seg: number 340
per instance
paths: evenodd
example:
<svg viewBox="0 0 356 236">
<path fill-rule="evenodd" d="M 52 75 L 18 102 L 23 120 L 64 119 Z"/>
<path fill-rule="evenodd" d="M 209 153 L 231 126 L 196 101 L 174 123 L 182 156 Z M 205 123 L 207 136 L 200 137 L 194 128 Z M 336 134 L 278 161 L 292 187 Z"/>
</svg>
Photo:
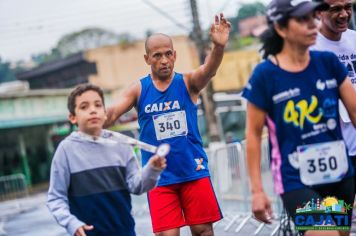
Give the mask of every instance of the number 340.
<svg viewBox="0 0 356 236">
<path fill-rule="evenodd" d="M 309 165 L 308 172 L 310 173 L 314 173 L 318 170 L 320 172 L 324 172 L 328 170 L 328 169 L 332 170 L 336 170 L 337 168 L 337 161 L 335 156 L 332 156 L 328 158 L 322 157 L 317 159 L 317 161 L 313 159 L 309 160 L 307 160 Z"/>
<path fill-rule="evenodd" d="M 159 123 L 160 128 L 160 132 L 165 132 L 166 130 L 170 130 L 172 131 L 174 129 L 178 129 L 176 130 L 180 129 L 180 124 L 179 120 L 175 120 L 171 123 L 172 122 Z"/>
</svg>

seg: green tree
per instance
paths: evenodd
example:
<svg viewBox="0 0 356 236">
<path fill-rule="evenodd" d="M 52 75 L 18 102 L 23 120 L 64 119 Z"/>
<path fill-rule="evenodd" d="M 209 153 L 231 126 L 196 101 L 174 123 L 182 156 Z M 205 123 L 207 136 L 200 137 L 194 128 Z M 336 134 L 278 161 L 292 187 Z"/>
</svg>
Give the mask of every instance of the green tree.
<svg viewBox="0 0 356 236">
<path fill-rule="evenodd" d="M 263 3 L 259 2 L 253 2 L 255 3 L 251 3 L 243 4 L 239 9 L 237 15 L 237 20 L 239 20 L 246 19 L 246 18 L 258 15 L 265 15 L 266 11 L 266 7 Z"/>
<path fill-rule="evenodd" d="M 238 23 L 237 16 L 235 17 L 228 18 L 228 20 L 231 24 L 231 32 L 230 34 L 234 36 L 234 35 L 238 33 Z"/>
<path fill-rule="evenodd" d="M 240 21 L 245 19 L 251 17 L 259 15 L 265 15 L 266 13 L 266 7 L 263 3 L 259 2 L 253 2 L 255 3 L 250 3 L 242 4 L 237 13 L 236 17 L 229 18 L 229 20 L 232 24 L 232 30 L 230 39 L 230 43 L 228 47 L 228 50 L 234 50 L 248 46 L 257 42 L 258 41 L 254 38 L 249 36 L 250 37 L 245 37 L 241 38 L 239 34 L 239 31 L 238 26 Z"/>
<path fill-rule="evenodd" d="M 126 41 L 130 40 L 129 34 L 123 34 L 120 39 L 120 36 L 110 31 L 104 29 L 98 28 L 90 28 L 79 31 L 71 33 L 64 36 L 60 39 L 55 49 L 64 57 L 68 55 L 94 48 L 106 45 L 116 44 L 122 41 Z"/>
<path fill-rule="evenodd" d="M 14 71 L 11 69 L 10 64 L 9 62 L 3 62 L 1 58 L 0 56 L 0 83 L 12 81 L 17 79 L 16 78 Z"/>
<path fill-rule="evenodd" d="M 88 28 L 82 30 L 64 35 L 58 42 L 56 46 L 49 52 L 42 53 L 38 54 L 32 56 L 32 60 L 38 65 L 55 60 L 61 59 L 66 57 L 66 56 L 90 49 L 108 45 L 116 44 L 120 44 L 124 46 L 128 45 L 134 40 L 132 36 L 126 33 L 116 34 L 110 31 L 100 28 Z"/>
<path fill-rule="evenodd" d="M 57 48 L 53 48 L 50 52 L 42 53 L 34 55 L 31 57 L 34 62 L 38 65 L 45 63 L 50 61 L 57 60 L 63 57 L 60 53 Z"/>
</svg>

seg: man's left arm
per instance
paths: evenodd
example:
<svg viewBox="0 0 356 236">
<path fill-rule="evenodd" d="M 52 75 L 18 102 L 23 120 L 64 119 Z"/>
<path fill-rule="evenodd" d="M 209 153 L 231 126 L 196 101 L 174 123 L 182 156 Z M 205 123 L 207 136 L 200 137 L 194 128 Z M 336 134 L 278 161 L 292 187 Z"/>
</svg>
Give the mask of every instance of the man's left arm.
<svg viewBox="0 0 356 236">
<path fill-rule="evenodd" d="M 229 36 L 231 26 L 229 22 L 225 18 L 221 12 L 220 17 L 216 15 L 214 24 L 212 24 L 210 31 L 210 37 L 213 44 L 212 50 L 206 58 L 204 64 L 199 67 L 195 70 L 185 75 L 186 82 L 189 87 L 189 91 L 198 93 L 204 88 L 215 74 L 216 74 L 217 70 L 221 63 L 223 57 L 225 45 L 227 44 Z"/>
<path fill-rule="evenodd" d="M 355 99 L 356 95 L 356 91 L 351 82 L 351 80 L 347 77 L 342 83 L 339 88 L 340 96 L 340 97 L 342 101 L 345 106 L 348 113 L 351 121 L 354 127 L 356 128 L 356 103 Z"/>
</svg>

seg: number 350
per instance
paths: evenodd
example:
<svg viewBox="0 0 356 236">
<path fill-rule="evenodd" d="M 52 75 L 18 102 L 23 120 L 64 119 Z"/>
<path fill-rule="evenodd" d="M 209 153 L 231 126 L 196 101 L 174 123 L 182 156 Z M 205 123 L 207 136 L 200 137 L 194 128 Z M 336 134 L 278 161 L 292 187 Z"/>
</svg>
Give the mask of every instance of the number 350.
<svg viewBox="0 0 356 236">
<path fill-rule="evenodd" d="M 328 158 L 328 159 L 324 157 L 318 158 L 317 161 L 313 159 L 312 160 L 308 160 L 309 167 L 308 170 L 309 173 L 314 173 L 318 170 L 320 172 L 324 172 L 328 170 L 328 169 L 333 170 L 337 169 L 337 161 L 335 156 L 332 156 Z"/>
</svg>

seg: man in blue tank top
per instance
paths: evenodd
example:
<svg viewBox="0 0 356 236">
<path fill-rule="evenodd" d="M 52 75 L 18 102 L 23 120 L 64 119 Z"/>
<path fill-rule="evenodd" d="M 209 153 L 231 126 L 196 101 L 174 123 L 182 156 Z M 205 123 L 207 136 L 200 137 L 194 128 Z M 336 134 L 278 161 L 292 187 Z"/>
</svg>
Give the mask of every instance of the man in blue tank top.
<svg viewBox="0 0 356 236">
<path fill-rule="evenodd" d="M 221 13 L 215 20 L 211 27 L 210 34 L 213 45 L 211 52 L 207 57 L 204 64 L 190 73 L 182 74 L 173 71 L 176 55 L 171 38 L 163 34 L 155 34 L 147 38 L 145 45 L 146 53 L 144 57 L 146 62 L 151 68 L 151 73 L 128 87 L 114 106 L 108 109 L 108 117 L 107 126 L 113 124 L 120 116 L 134 107 L 137 109 L 140 128 L 140 140 L 153 145 L 158 145 L 162 143 L 170 143 L 171 151 L 167 157 L 167 168 L 162 174 L 157 187 L 148 193 L 149 204 L 154 234 L 161 236 L 178 236 L 182 226 L 189 225 L 194 236 L 202 235 L 207 236 L 213 236 L 212 223 L 221 219 L 222 215 L 211 184 L 206 154 L 203 149 L 202 141 L 198 130 L 197 117 L 197 102 L 200 92 L 207 84 L 215 74 L 222 60 L 225 46 L 228 40 L 230 28 L 230 24 Z M 142 164 L 146 164 L 150 157 L 149 153 L 142 151 Z"/>
</svg>

